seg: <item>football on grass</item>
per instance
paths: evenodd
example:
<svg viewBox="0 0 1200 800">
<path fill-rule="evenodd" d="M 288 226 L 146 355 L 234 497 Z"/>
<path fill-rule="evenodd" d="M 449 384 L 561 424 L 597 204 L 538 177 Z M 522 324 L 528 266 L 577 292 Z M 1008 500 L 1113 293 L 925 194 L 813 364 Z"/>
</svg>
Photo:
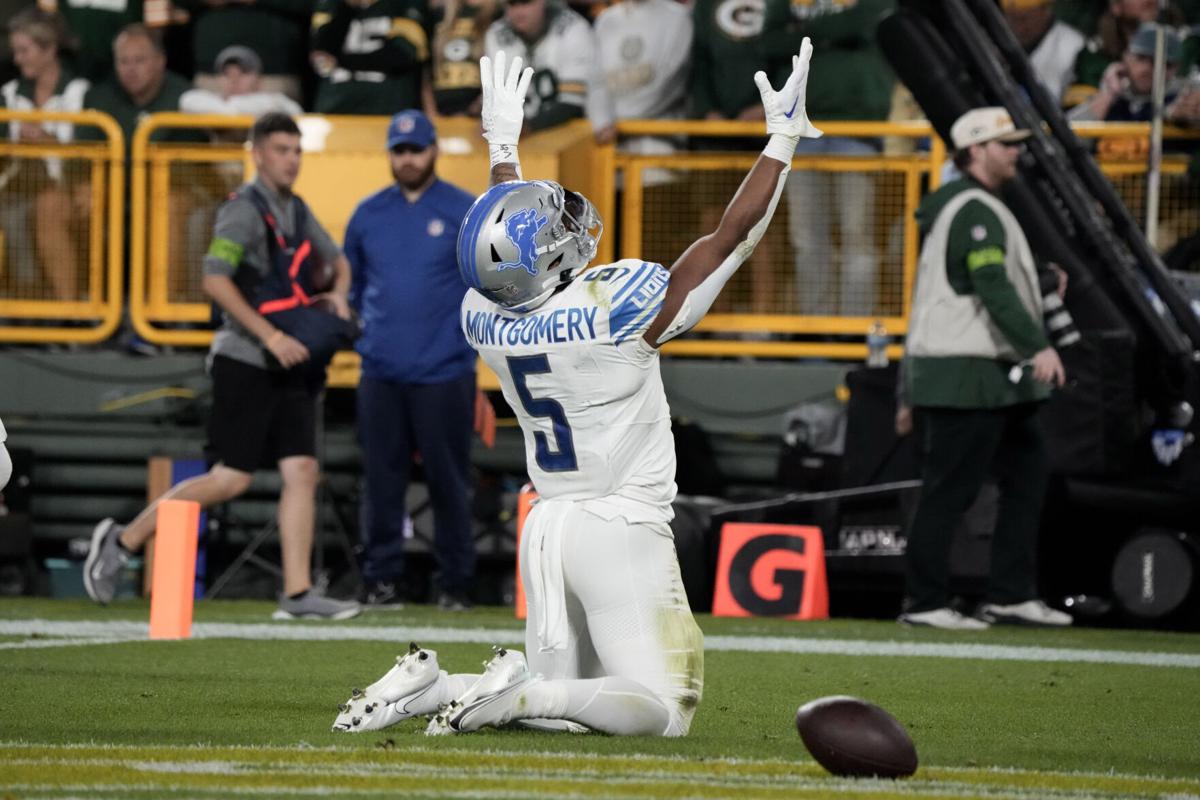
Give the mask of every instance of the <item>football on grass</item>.
<svg viewBox="0 0 1200 800">
<path fill-rule="evenodd" d="M 797 729 L 805 746 L 817 762 L 832 774 L 844 777 L 876 777 L 893 778 L 909 776 L 915 772 L 918 762 L 915 746 L 906 729 L 885 710 L 869 702 L 849 696 L 832 696 L 813 700 L 800 707 L 796 716 Z"/>
</svg>

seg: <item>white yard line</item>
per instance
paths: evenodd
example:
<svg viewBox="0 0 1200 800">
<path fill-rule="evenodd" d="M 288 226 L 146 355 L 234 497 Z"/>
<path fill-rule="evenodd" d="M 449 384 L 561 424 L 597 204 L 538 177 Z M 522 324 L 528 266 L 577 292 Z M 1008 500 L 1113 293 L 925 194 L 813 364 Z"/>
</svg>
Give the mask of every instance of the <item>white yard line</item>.
<svg viewBox="0 0 1200 800">
<path fill-rule="evenodd" d="M 118 637 L 110 636 L 81 637 L 46 639 L 31 639 L 15 642 L 0 642 L 0 650 L 50 648 L 69 646 L 76 646 L 117 643 L 130 641 L 145 638 L 145 634 L 138 636 L 122 636 Z"/>
<path fill-rule="evenodd" d="M 704 639 L 706 651 L 791 653 L 849 656 L 920 657 L 994 661 L 1065 662 L 1200 669 L 1200 654 L 962 643 L 957 644 L 790 637 L 739 636 L 709 636 Z M 292 623 L 196 623 L 191 631 L 194 639 L 226 638 L 259 640 L 408 642 L 415 641 L 427 644 L 470 643 L 521 644 L 524 632 L 510 628 L 455 628 L 310 624 Z M 135 641 L 147 638 L 148 624 L 130 621 L 70 621 L 30 619 L 26 620 L 0 620 L 0 636 L 49 637 L 0 644 L 0 649 L 64 646 L 109 641 Z"/>
<path fill-rule="evenodd" d="M 353 779 L 402 777 L 414 786 L 431 787 L 431 793 L 447 797 L 597 797 L 591 790 L 598 779 L 604 781 L 606 798 L 663 797 L 661 790 L 688 785 L 703 787 L 706 798 L 738 798 L 764 790 L 790 790 L 801 796 L 827 797 L 841 793 L 990 798 L 1007 798 L 1011 800 L 1116 800 L 1129 797 L 1128 791 L 1103 789 L 1087 783 L 1087 775 L 1072 776 L 1081 782 L 1074 786 L 1023 786 L 1005 782 L 1006 773 L 979 768 L 973 774 L 993 782 L 969 782 L 917 777 L 900 782 L 885 780 L 838 780 L 816 775 L 717 775 L 692 772 L 641 772 L 592 774 L 572 771 L 578 758 L 562 753 L 563 770 L 517 767 L 488 771 L 495 783 L 520 781 L 524 787 L 517 793 L 493 787 L 486 790 L 454 789 L 447 786 L 477 777 L 475 771 L 451 762 L 441 766 L 404 764 L 378 765 L 285 764 L 218 761 L 156 762 L 121 759 L 88 759 L 76 761 L 45 759 L 13 761 L 12 766 L 60 766 L 66 770 L 97 767 L 163 774 L 166 785 L 155 785 L 153 779 L 111 781 L 102 787 L 109 792 L 136 792 L 170 787 L 174 792 L 232 794 L 255 791 L 265 794 L 377 795 L 391 791 L 384 786 L 351 786 Z M 318 787 L 266 782 L 250 787 L 218 787 L 189 783 L 186 776 L 227 774 L 236 779 L 260 778 L 269 781 L 302 775 L 326 784 Z M 79 783 L 5 785 L 0 782 L 0 789 L 37 789 L 46 792 L 78 790 Z M 1137 796 L 1195 800 L 1195 794 L 1163 794 L 1147 788 Z M 1062 777 L 1064 773 L 1030 773 L 1050 779 Z"/>
</svg>

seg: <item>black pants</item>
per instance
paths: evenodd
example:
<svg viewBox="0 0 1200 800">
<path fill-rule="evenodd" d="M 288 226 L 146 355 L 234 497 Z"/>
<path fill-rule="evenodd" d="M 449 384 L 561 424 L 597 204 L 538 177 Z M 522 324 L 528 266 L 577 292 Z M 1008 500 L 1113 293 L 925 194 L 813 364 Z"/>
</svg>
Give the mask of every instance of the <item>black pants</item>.
<svg viewBox="0 0 1200 800">
<path fill-rule="evenodd" d="M 1037 404 L 1029 403 L 997 409 L 920 408 L 924 430 L 923 484 L 918 507 L 908 535 L 906 558 L 906 610 L 919 613 L 949 605 L 949 560 L 953 535 L 967 509 L 972 505 L 989 474 L 997 478 L 1000 498 L 993 540 L 987 602 L 1010 605 L 1036 597 L 1035 551 L 1048 470 L 1045 446 L 1036 420 Z"/>
<path fill-rule="evenodd" d="M 415 451 L 420 453 L 434 513 L 434 554 L 438 569 L 437 583 L 440 590 L 468 595 L 474 579 L 475 551 L 471 532 L 470 473 L 470 448 L 474 415 L 475 377 L 474 372 L 451 382 L 425 385 L 396 383 L 362 376 L 357 392 L 358 424 L 366 484 L 363 513 L 364 579 L 368 581 L 394 580 L 403 577 L 405 500 Z"/>
</svg>

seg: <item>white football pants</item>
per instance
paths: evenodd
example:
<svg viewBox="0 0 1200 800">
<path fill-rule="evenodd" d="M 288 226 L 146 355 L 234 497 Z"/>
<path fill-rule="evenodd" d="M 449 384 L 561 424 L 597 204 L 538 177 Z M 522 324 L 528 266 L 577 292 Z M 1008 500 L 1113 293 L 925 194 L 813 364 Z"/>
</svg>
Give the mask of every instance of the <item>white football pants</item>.
<svg viewBox="0 0 1200 800">
<path fill-rule="evenodd" d="M 521 572 L 527 600 L 526 655 L 531 671 L 542 673 L 548 679 L 529 688 L 529 717 L 565 718 L 611 734 L 686 736 L 703 690 L 703 636 L 691 613 L 682 582 L 671 530 L 666 523 L 629 523 L 620 517 L 608 521 L 586 510 L 585 502 L 542 501 L 535 505 L 526 522 L 520 549 Z"/>
</svg>

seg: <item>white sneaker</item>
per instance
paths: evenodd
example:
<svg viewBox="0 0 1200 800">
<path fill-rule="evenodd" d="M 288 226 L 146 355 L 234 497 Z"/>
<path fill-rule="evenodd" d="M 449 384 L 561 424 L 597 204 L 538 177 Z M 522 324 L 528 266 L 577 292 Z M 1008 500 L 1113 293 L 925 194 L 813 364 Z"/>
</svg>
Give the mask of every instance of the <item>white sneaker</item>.
<svg viewBox="0 0 1200 800">
<path fill-rule="evenodd" d="M 904 625 L 933 627 L 937 629 L 966 631 L 983 630 L 989 628 L 989 623 L 975 618 L 966 616 L 949 607 L 944 607 L 937 609 L 921 612 L 908 612 L 900 615 L 897 621 Z"/>
<path fill-rule="evenodd" d="M 442 735 L 475 731 L 484 726 L 498 727 L 510 722 L 522 695 L 521 690 L 543 678 L 530 673 L 524 656 L 520 651 L 495 648 L 496 655 L 486 663 L 483 675 L 459 698 L 453 701 L 433 718 L 426 730 L 426 735 Z"/>
<path fill-rule="evenodd" d="M 991 623 L 1051 627 L 1071 626 L 1073 619 L 1069 614 L 1050 608 L 1043 600 L 1033 599 L 1021 603 L 1009 605 L 985 604 L 980 608 L 980 617 Z"/>
<path fill-rule="evenodd" d="M 443 672 L 439 669 L 436 651 L 422 649 L 415 643 L 410 643 L 409 652 L 396 658 L 396 664 L 382 677 L 365 690 L 354 689 L 349 700 L 338 707 L 339 712 L 332 725 L 332 731 L 351 732 L 363 732 L 383 729 L 404 720 L 434 711 L 426 697 Z"/>
</svg>

